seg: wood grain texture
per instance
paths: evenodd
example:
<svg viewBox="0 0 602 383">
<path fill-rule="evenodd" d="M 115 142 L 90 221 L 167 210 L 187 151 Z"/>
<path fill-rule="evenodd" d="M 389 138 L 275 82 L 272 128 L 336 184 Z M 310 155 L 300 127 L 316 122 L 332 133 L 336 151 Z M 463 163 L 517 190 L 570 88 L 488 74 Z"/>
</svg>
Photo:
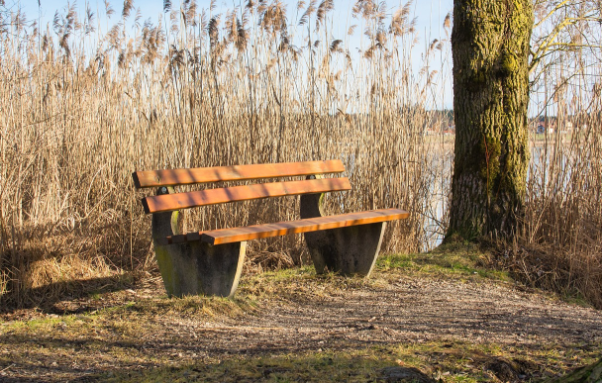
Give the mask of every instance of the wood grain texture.
<svg viewBox="0 0 602 383">
<path fill-rule="evenodd" d="M 199 183 L 205 183 L 223 181 L 236 181 L 293 176 L 303 176 L 315 174 L 336 173 L 340 173 L 345 170 L 343 163 L 339 160 L 331 160 L 327 161 L 318 161 L 287 163 L 245 165 L 202 168 L 182 169 L 173 169 L 150 171 L 141 171 L 132 173 L 136 188 L 140 188 L 181 185 Z"/>
<path fill-rule="evenodd" d="M 383 222 L 394 220 L 405 219 L 409 217 L 409 212 L 399 209 L 392 208 L 390 209 L 384 209 L 313 218 L 294 221 L 269 224 L 255 225 L 246 227 L 227 229 L 222 229 L 203 232 L 197 232 L 165 238 L 165 243 L 179 243 L 202 240 L 204 242 L 215 245 L 231 243 L 255 239 L 281 236 L 289 234 L 310 232 L 315 231 L 332 229 Z"/>
<path fill-rule="evenodd" d="M 282 196 L 350 190 L 351 186 L 348 178 L 328 178 L 326 179 L 320 179 L 282 182 L 247 185 L 173 194 L 152 196 L 141 199 L 146 213 L 155 213 L 208 205 Z"/>
</svg>

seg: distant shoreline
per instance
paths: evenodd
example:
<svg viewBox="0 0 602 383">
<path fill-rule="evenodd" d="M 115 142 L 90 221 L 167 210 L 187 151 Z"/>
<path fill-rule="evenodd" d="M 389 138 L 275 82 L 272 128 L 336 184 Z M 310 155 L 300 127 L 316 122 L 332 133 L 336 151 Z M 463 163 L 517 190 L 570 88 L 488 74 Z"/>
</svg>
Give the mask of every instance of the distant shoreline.
<svg viewBox="0 0 602 383">
<path fill-rule="evenodd" d="M 455 135 L 447 135 L 443 136 L 439 135 L 430 135 L 432 136 L 427 136 L 424 142 L 425 144 L 429 144 L 433 146 L 433 148 L 452 149 L 455 143 Z M 545 137 L 538 137 L 541 136 L 537 134 L 535 138 L 531 137 L 529 139 L 529 147 L 544 147 L 546 143 Z M 563 134 L 561 141 L 561 144 L 566 144 L 571 142 L 571 134 Z M 556 138 L 552 134 L 547 141 L 547 145 L 552 146 L 556 144 Z"/>
</svg>

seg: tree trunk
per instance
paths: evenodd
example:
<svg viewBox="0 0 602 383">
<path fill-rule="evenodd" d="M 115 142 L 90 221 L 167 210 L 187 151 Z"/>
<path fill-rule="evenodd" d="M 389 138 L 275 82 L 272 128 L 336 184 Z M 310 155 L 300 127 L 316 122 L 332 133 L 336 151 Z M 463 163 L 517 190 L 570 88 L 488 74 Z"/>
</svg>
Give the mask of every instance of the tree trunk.
<svg viewBox="0 0 602 383">
<path fill-rule="evenodd" d="M 508 238 L 516 232 L 517 220 L 523 212 L 528 160 L 528 125 L 527 115 L 529 82 L 528 67 L 529 46 L 533 22 L 532 0 L 455 0 L 452 39 L 454 91 L 454 107 L 456 130 L 454 174 L 452 184 L 452 197 L 448 238 L 457 233 L 467 241 L 490 235 L 500 238 Z"/>
</svg>

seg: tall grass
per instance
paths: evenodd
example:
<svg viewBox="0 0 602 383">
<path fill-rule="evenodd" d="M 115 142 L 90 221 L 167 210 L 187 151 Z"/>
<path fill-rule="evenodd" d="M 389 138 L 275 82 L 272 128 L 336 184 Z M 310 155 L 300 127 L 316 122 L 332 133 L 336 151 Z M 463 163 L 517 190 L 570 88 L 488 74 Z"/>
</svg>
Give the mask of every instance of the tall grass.
<svg viewBox="0 0 602 383">
<path fill-rule="evenodd" d="M 165 21 L 142 23 L 129 0 L 116 12 L 107 5 L 102 23 L 88 7 L 80 18 L 74 5 L 55 15 L 53 25 L 44 31 L 19 13 L 4 14 L 0 66 L 0 154 L 0 260 L 2 301 L 25 306 L 53 295 L 65 294 L 65 281 L 94 278 L 153 266 L 149 218 L 144 215 L 130 177 L 135 170 L 330 159 L 342 158 L 355 190 L 328 198 L 329 213 L 386 207 L 401 207 L 412 211 L 410 220 L 389 225 L 383 251 L 421 251 L 429 235 L 425 228 L 433 191 L 429 186 L 439 174 L 429 171 L 434 140 L 424 141 L 423 130 L 432 124 L 429 95 L 439 90 L 432 84 L 437 72 L 428 69 L 429 57 L 441 47 L 433 44 L 424 57 L 424 70 L 417 74 L 411 70 L 411 56 L 417 40 L 407 4 L 388 17 L 384 5 L 369 1 L 359 2 L 353 9 L 354 23 L 345 36 L 333 37 L 332 1 L 299 3 L 297 8 L 287 9 L 280 1 L 252 2 L 218 15 L 213 2 L 209 9 L 198 9 L 194 1 L 183 2 L 177 10 L 165 1 Z M 282 198 L 190 211 L 183 225 L 186 231 L 299 218 L 296 198 Z M 301 236 L 292 236 L 254 244 L 251 254 L 259 266 L 270 267 L 303 263 L 306 259 Z M 358 54 L 350 51 L 348 35 L 362 31 L 364 50 Z M 113 26 L 102 25 L 113 19 Z"/>
<path fill-rule="evenodd" d="M 547 144 L 533 148 L 534 155 L 541 157 L 540 161 L 532 163 L 530 171 L 532 175 L 529 181 L 528 207 L 521 239 L 509 249 L 507 262 L 515 273 L 530 285 L 551 289 L 584 298 L 602 309 L 602 124 L 600 99 L 592 100 L 595 113 L 579 113 L 573 120 L 576 126 L 569 141 L 561 142 L 561 134 Z"/>
<path fill-rule="evenodd" d="M 599 93 L 591 93 L 587 104 L 578 106 L 565 121 L 558 120 L 558 131 L 533 141 L 531 150 L 533 159 L 529 171 L 526 215 L 523 221 L 521 234 L 510 247 L 506 244 L 496 263 L 512 272 L 529 285 L 559 291 L 569 296 L 583 298 L 598 308 L 602 307 L 602 106 Z"/>
<path fill-rule="evenodd" d="M 602 37 L 599 21 L 599 3 L 588 1 L 574 3 L 535 2 L 536 26 L 532 43 L 534 55 L 532 59 L 532 108 L 553 131 L 546 129 L 544 136 L 532 134 L 531 160 L 527 188 L 527 207 L 520 236 L 511 244 L 505 244 L 496 262 L 530 285 L 559 291 L 570 296 L 583 298 L 602 309 L 602 112 L 600 72 Z"/>
<path fill-rule="evenodd" d="M 442 124 L 440 113 L 428 111 L 441 108 L 444 80 L 435 69 L 434 57 L 450 47 L 445 40 L 421 43 L 410 18 L 411 3 L 392 10 L 379 2 L 363 0 L 353 4 L 351 22 L 338 37 L 330 1 L 307 1 L 288 8 L 278 1 L 247 1 L 240 7 L 219 13 L 213 1 L 208 9 L 200 9 L 194 0 L 175 5 L 165 0 L 163 17 L 156 23 L 141 20 L 134 3 L 128 0 L 116 11 L 107 4 L 100 18 L 87 6 L 79 10 L 73 5 L 55 15 L 52 25 L 41 27 L 18 12 L 0 11 L 0 300 L 5 307 L 32 306 L 49 299 L 73 294 L 71 281 L 98 279 L 126 272 L 154 269 L 149 217 L 145 216 L 138 199 L 143 195 L 132 188 L 131 173 L 136 170 L 330 159 L 341 158 L 355 190 L 328 197 L 329 214 L 385 207 L 402 207 L 412 212 L 410 219 L 389 225 L 383 247 L 384 252 L 419 252 L 438 243 L 433 238 L 445 231 L 453 148 L 448 137 L 425 135 L 426 130 Z M 508 269 L 530 284 L 577 292 L 602 308 L 602 232 L 601 189 L 602 159 L 599 88 L 590 89 L 564 114 L 574 121 L 575 131 L 569 135 L 552 135 L 534 143 L 523 232 L 513 244 L 505 244 L 494 264 Z M 184 231 L 207 229 L 298 218 L 298 199 L 290 197 L 191 210 L 183 221 Z M 301 235 L 250 243 L 251 265 L 259 269 L 307 263 Z M 419 68 L 415 68 L 416 44 L 426 44 Z M 555 77 L 556 89 L 561 89 L 566 73 Z M 352 41 L 360 41 L 361 51 L 355 51 Z M 448 17 L 443 23 L 446 34 L 451 24 Z"/>
</svg>

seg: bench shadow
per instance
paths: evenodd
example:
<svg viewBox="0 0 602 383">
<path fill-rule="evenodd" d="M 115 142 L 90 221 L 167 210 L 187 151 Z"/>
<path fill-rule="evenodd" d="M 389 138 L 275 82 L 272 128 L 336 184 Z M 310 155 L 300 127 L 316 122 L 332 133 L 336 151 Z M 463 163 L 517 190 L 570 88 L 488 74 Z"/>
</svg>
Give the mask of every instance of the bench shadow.
<svg viewBox="0 0 602 383">
<path fill-rule="evenodd" d="M 113 276 L 56 282 L 30 289 L 24 294 L 26 300 L 18 302 L 0 300 L 0 316 L 9 316 L 20 310 L 29 310 L 34 309 L 39 312 L 47 314 L 72 314 L 88 312 L 107 307 L 106 303 L 99 300 L 100 295 L 133 288 L 141 277 L 140 273 L 132 272 Z"/>
</svg>

